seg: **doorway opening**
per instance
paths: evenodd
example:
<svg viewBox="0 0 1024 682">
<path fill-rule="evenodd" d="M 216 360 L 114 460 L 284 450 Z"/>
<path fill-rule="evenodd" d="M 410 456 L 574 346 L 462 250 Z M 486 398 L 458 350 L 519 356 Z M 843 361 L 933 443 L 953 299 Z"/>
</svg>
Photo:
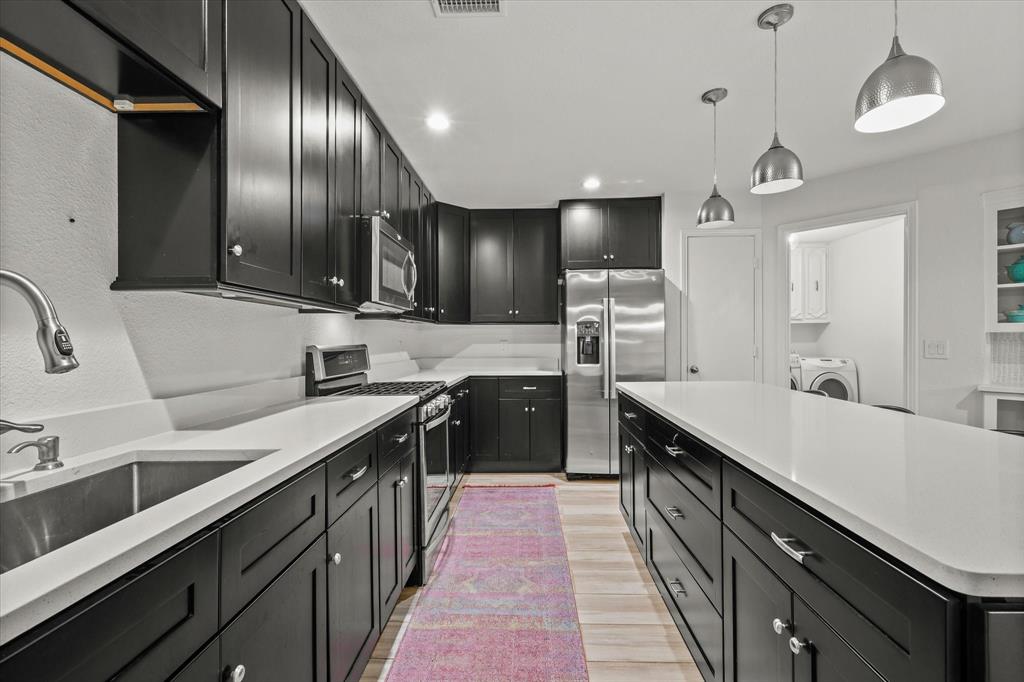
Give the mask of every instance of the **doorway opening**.
<svg viewBox="0 0 1024 682">
<path fill-rule="evenodd" d="M 868 216 L 847 216 L 780 228 L 780 239 L 784 240 L 787 304 L 780 327 L 784 329 L 790 389 L 824 393 L 831 398 L 915 410 L 916 404 L 913 291 L 913 207 L 900 210 L 876 212 Z"/>
</svg>

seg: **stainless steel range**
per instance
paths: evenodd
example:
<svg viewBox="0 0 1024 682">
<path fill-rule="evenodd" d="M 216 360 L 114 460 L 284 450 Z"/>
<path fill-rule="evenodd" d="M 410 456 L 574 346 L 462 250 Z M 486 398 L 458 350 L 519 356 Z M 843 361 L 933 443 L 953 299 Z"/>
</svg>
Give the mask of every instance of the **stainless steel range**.
<svg viewBox="0 0 1024 682">
<path fill-rule="evenodd" d="M 418 579 L 424 585 L 431 574 L 434 561 L 446 534 L 449 521 L 449 505 L 456 483 L 456 475 L 451 465 L 447 425 L 451 410 L 451 398 L 445 391 L 447 386 L 444 381 L 368 382 L 366 372 L 371 368 L 367 345 L 329 347 L 307 346 L 305 356 L 306 395 L 312 397 L 335 396 L 385 396 L 410 395 L 419 398 L 416 421 L 419 461 L 417 478 L 419 533 Z"/>
</svg>

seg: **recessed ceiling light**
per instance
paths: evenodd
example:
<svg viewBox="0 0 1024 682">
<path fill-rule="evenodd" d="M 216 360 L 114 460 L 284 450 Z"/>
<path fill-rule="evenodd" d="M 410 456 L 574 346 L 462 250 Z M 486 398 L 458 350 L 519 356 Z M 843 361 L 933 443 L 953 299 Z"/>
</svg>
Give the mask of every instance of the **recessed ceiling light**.
<svg viewBox="0 0 1024 682">
<path fill-rule="evenodd" d="M 444 113 L 438 112 L 434 112 L 427 117 L 426 122 L 429 128 L 436 131 L 444 131 L 450 128 L 450 120 Z"/>
<path fill-rule="evenodd" d="M 594 190 L 598 189 L 602 185 L 599 179 L 595 177 L 588 177 L 583 181 L 582 185 L 584 189 L 590 190 Z"/>
</svg>

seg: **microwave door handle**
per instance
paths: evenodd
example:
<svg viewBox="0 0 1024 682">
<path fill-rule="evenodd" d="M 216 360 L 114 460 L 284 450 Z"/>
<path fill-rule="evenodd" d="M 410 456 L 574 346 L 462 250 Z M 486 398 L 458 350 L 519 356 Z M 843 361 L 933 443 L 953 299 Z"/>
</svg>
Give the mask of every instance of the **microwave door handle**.
<svg viewBox="0 0 1024 682">
<path fill-rule="evenodd" d="M 411 268 L 411 285 L 406 286 L 407 278 L 403 276 L 403 286 L 406 295 L 409 300 L 412 300 L 418 276 L 414 257 L 411 251 L 406 253 L 406 257 L 403 263 L 403 270 L 408 273 Z"/>
</svg>

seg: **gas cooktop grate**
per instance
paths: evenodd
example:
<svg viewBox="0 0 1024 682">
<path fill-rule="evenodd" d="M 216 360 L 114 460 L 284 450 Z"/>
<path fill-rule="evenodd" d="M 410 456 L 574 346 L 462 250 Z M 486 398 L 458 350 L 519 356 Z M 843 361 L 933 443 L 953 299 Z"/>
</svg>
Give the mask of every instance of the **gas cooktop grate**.
<svg viewBox="0 0 1024 682">
<path fill-rule="evenodd" d="M 371 383 L 355 387 L 344 391 L 343 395 L 375 395 L 379 396 L 402 395 L 415 395 L 423 398 L 434 394 L 443 390 L 447 385 L 442 381 L 423 381 L 421 382 L 383 382 Z"/>
</svg>

